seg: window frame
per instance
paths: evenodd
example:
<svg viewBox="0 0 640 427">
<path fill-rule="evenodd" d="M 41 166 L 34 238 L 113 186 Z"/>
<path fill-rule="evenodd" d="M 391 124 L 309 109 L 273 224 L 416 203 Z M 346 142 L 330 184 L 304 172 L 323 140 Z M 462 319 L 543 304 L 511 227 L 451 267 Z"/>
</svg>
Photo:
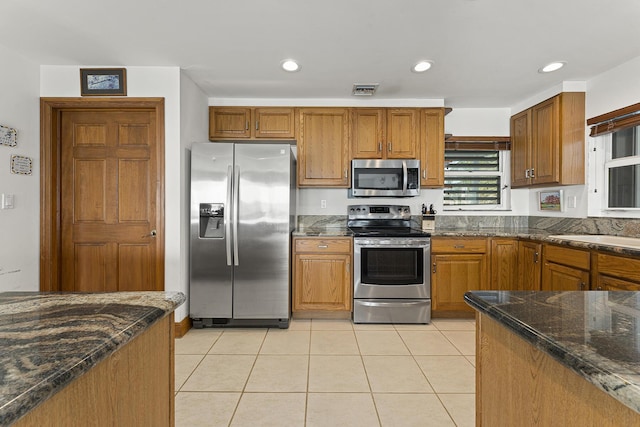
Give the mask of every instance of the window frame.
<svg viewBox="0 0 640 427">
<path fill-rule="evenodd" d="M 616 167 L 634 165 L 640 165 L 640 155 L 611 159 L 612 151 L 612 133 L 606 133 L 591 138 L 588 157 L 590 168 L 588 184 L 588 209 L 587 216 L 593 217 L 640 218 L 640 208 L 622 207 L 609 207 L 609 168 Z"/>
<path fill-rule="evenodd" d="M 445 160 L 444 171 L 445 184 L 443 191 L 443 211 L 451 212 L 462 211 L 509 211 L 511 208 L 511 194 L 510 157 L 510 150 L 469 150 L 472 151 L 498 151 L 498 171 L 486 171 L 482 170 L 470 171 L 448 171 Z M 500 177 L 500 204 L 484 205 L 486 204 L 464 205 L 446 205 L 446 181 L 447 177 L 488 177 Z M 456 151 L 454 150 L 444 150 L 447 151 Z"/>
</svg>

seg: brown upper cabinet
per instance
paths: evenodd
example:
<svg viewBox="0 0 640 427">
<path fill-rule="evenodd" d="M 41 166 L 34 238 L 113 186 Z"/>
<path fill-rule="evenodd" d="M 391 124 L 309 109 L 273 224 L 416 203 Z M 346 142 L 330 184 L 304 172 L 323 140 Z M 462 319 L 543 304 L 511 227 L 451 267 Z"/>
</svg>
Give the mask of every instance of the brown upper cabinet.
<svg viewBox="0 0 640 427">
<path fill-rule="evenodd" d="M 445 143 L 444 124 L 445 108 L 426 108 L 421 110 L 420 127 L 421 131 L 420 136 L 420 147 L 421 187 L 440 187 L 444 186 L 444 163 Z"/>
<path fill-rule="evenodd" d="M 295 108 L 289 107 L 209 107 L 209 136 L 210 140 L 221 139 L 291 139 L 295 138 Z"/>
<path fill-rule="evenodd" d="M 417 158 L 420 133 L 420 109 L 414 108 L 353 108 L 351 112 L 351 142 L 353 159 L 413 159 Z"/>
<path fill-rule="evenodd" d="M 329 187 L 346 188 L 350 187 L 350 178 L 349 108 L 298 108 L 298 133 L 297 137 L 298 161 L 298 187 Z"/>
<path fill-rule="evenodd" d="M 538 104 L 511 117 L 511 163 L 512 187 L 518 187 L 553 184 L 560 185 L 571 185 L 584 184 L 585 166 L 585 94 L 581 92 L 564 92 Z"/>
</svg>

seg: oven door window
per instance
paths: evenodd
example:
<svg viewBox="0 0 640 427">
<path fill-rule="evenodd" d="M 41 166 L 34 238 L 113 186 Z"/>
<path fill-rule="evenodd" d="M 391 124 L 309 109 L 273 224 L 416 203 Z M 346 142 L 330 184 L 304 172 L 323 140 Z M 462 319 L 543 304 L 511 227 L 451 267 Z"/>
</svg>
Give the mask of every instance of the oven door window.
<svg viewBox="0 0 640 427">
<path fill-rule="evenodd" d="M 403 176 L 402 169 L 394 168 L 378 168 L 374 169 L 362 168 L 355 168 L 354 173 L 354 184 L 357 189 L 368 190 L 403 190 Z"/>
<path fill-rule="evenodd" d="M 361 248 L 361 283 L 383 285 L 401 285 L 420 284 L 424 283 L 424 268 L 423 261 L 424 259 L 423 248 Z"/>
</svg>

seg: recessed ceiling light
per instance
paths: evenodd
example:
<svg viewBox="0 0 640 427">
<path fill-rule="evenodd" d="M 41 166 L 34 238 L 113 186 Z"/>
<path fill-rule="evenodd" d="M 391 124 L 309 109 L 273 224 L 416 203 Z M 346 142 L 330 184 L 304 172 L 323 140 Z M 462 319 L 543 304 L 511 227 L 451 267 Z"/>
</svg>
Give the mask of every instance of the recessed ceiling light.
<svg viewBox="0 0 640 427">
<path fill-rule="evenodd" d="M 558 70 L 566 65 L 566 61 L 556 61 L 550 63 L 538 70 L 541 73 L 547 73 L 552 72 Z"/>
<path fill-rule="evenodd" d="M 417 62 L 411 69 L 412 71 L 416 73 L 420 73 L 426 71 L 432 67 L 433 63 L 432 61 L 424 60 Z"/>
<path fill-rule="evenodd" d="M 300 66 L 299 65 L 295 60 L 291 59 L 288 59 L 281 62 L 281 65 L 284 70 L 288 72 L 296 72 L 300 70 Z"/>
</svg>

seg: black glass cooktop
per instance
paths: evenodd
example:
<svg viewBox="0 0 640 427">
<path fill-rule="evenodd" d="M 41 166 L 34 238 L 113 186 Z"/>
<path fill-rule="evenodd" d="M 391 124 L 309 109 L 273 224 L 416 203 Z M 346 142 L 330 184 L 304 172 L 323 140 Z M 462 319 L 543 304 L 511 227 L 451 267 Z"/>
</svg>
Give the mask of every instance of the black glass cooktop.
<svg viewBox="0 0 640 427">
<path fill-rule="evenodd" d="M 411 228 L 387 227 L 388 228 L 380 227 L 348 227 L 353 233 L 355 237 L 430 237 L 431 233 L 419 229 Z"/>
</svg>

